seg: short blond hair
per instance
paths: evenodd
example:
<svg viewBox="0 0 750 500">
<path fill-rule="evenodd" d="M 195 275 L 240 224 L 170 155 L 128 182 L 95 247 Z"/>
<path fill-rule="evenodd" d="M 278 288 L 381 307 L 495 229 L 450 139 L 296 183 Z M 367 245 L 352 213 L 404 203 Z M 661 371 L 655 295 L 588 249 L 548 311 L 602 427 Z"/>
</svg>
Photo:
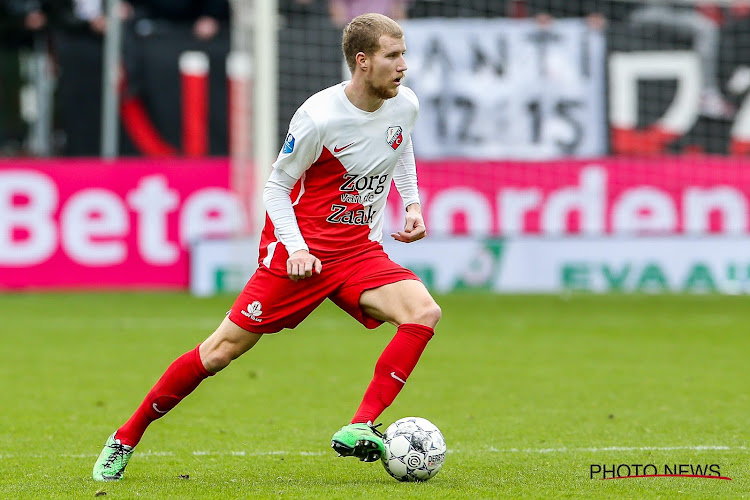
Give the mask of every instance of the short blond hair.
<svg viewBox="0 0 750 500">
<path fill-rule="evenodd" d="M 373 13 L 367 13 L 354 18 L 343 30 L 342 49 L 348 66 L 353 75 L 356 64 L 356 54 L 362 52 L 368 55 L 374 54 L 380 47 L 380 37 L 384 35 L 397 39 L 403 38 L 403 30 L 394 20 L 381 14 Z"/>
</svg>

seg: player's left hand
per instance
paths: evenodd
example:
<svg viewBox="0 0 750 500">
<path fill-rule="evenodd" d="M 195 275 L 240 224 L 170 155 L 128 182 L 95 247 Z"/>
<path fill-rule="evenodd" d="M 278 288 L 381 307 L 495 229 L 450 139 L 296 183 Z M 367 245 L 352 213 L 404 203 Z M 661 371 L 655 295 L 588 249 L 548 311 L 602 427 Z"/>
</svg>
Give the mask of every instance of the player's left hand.
<svg viewBox="0 0 750 500">
<path fill-rule="evenodd" d="M 407 209 L 406 221 L 405 223 L 404 230 L 396 233 L 391 233 L 391 235 L 395 240 L 406 243 L 410 243 L 421 239 L 426 236 L 426 229 L 421 212 L 421 208 L 419 204 L 413 203 Z"/>
</svg>

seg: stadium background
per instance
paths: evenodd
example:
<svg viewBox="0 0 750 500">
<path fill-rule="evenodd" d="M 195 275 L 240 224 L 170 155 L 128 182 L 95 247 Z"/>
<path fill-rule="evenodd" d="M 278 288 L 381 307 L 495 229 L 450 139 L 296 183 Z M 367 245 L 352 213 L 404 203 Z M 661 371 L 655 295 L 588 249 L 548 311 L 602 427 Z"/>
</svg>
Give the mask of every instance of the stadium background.
<svg viewBox="0 0 750 500">
<path fill-rule="evenodd" d="M 747 244 L 750 185 L 745 163 L 750 141 L 750 117 L 745 100 L 750 83 L 747 49 L 748 9 L 744 2 L 685 3 L 509 1 L 464 2 L 417 0 L 382 3 L 403 18 L 409 45 L 408 83 L 421 98 L 420 120 L 414 138 L 426 219 L 431 237 L 411 259 L 398 248 L 388 248 L 441 292 L 467 287 L 508 292 L 556 292 L 561 290 L 745 292 L 750 278 Z M 341 24 L 352 10 L 335 15 L 334 2 L 285 0 L 254 12 L 251 2 L 228 3 L 217 34 L 208 40 L 195 37 L 191 22 L 156 17 L 138 3 L 122 24 L 117 58 L 105 50 L 113 37 L 50 21 L 49 29 L 24 33 L 14 50 L 7 44 L 4 57 L 20 68 L 20 86 L 5 85 L 5 117 L 17 102 L 16 141 L 5 141 L 8 154 L 0 165 L 3 222 L 0 233 L 0 286 L 7 289 L 73 287 L 186 288 L 192 274 L 235 289 L 253 269 L 244 251 L 234 249 L 240 236 L 253 236 L 260 210 L 253 200 L 283 139 L 292 112 L 309 95 L 346 77 L 339 46 Z M 394 192 L 386 230 L 401 223 Z M 109 78 L 102 68 L 121 67 L 119 81 Z M 463 258 L 441 265 L 446 252 Z M 217 247 L 216 238 L 233 239 Z"/>
</svg>

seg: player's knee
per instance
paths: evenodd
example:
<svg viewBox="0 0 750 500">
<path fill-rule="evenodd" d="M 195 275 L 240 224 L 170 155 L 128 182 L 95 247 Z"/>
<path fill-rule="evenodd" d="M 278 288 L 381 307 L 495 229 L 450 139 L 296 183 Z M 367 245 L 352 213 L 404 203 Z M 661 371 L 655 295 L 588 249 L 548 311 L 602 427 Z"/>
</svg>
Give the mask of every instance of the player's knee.
<svg viewBox="0 0 750 500">
<path fill-rule="evenodd" d="M 204 353 L 202 357 L 202 361 L 206 370 L 212 373 L 216 373 L 227 367 L 237 356 L 235 354 L 232 348 L 232 344 L 228 342 L 222 342 Z"/>
<path fill-rule="evenodd" d="M 432 300 L 431 300 L 421 305 L 415 312 L 415 317 L 413 322 L 434 328 L 441 318 L 442 312 L 440 306 Z"/>
</svg>

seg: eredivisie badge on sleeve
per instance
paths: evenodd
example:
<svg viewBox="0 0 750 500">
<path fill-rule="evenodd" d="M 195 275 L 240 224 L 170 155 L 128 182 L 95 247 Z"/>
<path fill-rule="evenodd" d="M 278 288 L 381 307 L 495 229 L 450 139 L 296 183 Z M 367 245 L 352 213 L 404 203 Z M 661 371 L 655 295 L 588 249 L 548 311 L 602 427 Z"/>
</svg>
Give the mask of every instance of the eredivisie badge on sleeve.
<svg viewBox="0 0 750 500">
<path fill-rule="evenodd" d="M 294 149 L 295 141 L 295 140 L 294 136 L 290 133 L 288 133 L 284 142 L 282 150 L 282 153 L 287 154 L 292 153 Z"/>
<path fill-rule="evenodd" d="M 403 140 L 402 127 L 398 126 L 392 126 L 387 129 L 386 136 L 387 143 L 395 150 L 400 146 Z"/>
</svg>

